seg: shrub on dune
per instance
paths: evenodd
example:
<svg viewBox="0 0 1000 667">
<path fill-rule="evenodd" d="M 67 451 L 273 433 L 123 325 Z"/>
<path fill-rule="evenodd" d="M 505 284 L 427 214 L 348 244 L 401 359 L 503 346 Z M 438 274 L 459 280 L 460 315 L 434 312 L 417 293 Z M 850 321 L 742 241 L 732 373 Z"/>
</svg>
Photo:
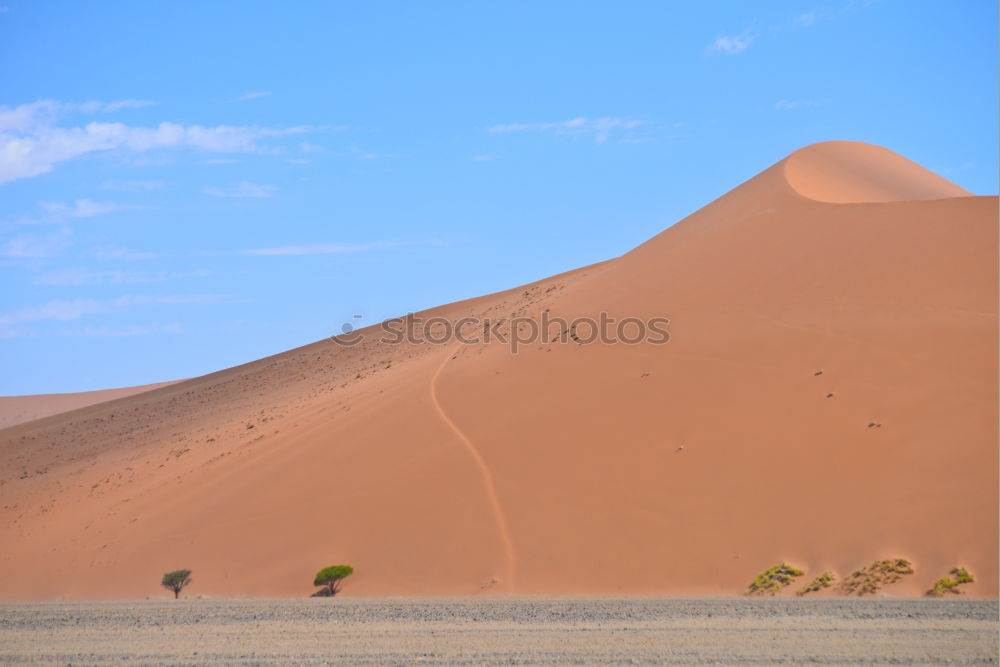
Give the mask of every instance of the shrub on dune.
<svg viewBox="0 0 1000 667">
<path fill-rule="evenodd" d="M 947 594 L 960 594 L 963 592 L 957 588 L 961 585 L 973 582 L 975 578 L 963 567 L 955 567 L 949 573 L 952 577 L 945 576 L 935 582 L 931 589 L 924 594 L 929 597 L 941 597 Z"/>
<path fill-rule="evenodd" d="M 191 571 L 186 569 L 181 569 L 164 574 L 160 584 L 171 591 L 173 591 L 176 600 L 180 593 L 185 587 L 191 583 Z"/>
<path fill-rule="evenodd" d="M 769 568 L 758 575 L 745 592 L 746 596 L 776 595 L 780 590 L 790 584 L 795 578 L 804 575 L 803 571 L 793 567 L 783 562 Z"/>
<path fill-rule="evenodd" d="M 353 567 L 346 565 L 335 565 L 324 568 L 318 572 L 314 580 L 314 585 L 319 586 L 325 586 L 325 596 L 333 597 L 339 592 L 342 580 L 354 573 Z"/>
</svg>

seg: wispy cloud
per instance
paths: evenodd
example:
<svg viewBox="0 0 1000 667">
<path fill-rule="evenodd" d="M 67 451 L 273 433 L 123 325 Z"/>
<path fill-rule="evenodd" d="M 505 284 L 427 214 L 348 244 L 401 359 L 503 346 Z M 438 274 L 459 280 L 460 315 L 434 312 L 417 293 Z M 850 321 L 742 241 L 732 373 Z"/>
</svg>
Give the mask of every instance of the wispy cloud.
<svg viewBox="0 0 1000 667">
<path fill-rule="evenodd" d="M 873 0 L 851 0 L 836 7 L 816 9 L 800 14 L 792 18 L 792 23 L 796 26 L 804 28 L 811 28 L 822 22 L 831 21 L 835 20 L 857 9 L 864 9 L 871 5 Z"/>
<path fill-rule="evenodd" d="M 72 243 L 72 235 L 69 229 L 63 229 L 56 233 L 42 235 L 38 234 L 22 234 L 6 240 L 0 247 L 0 256 L 19 259 L 35 259 L 51 257 L 59 254 Z"/>
<path fill-rule="evenodd" d="M 325 149 L 322 146 L 308 142 L 301 142 L 300 147 L 301 151 L 308 153 L 317 153 L 324 152 Z"/>
<path fill-rule="evenodd" d="M 158 255 L 152 252 L 134 250 L 117 246 L 101 246 L 89 250 L 84 253 L 85 256 L 101 260 L 115 261 L 119 260 L 130 261 L 148 260 L 156 258 Z"/>
<path fill-rule="evenodd" d="M 787 30 L 810 29 L 824 22 L 836 20 L 856 10 L 862 10 L 873 4 L 874 0 L 849 0 L 833 8 L 827 7 L 814 9 L 793 16 L 779 23 L 764 27 L 762 33 L 772 37 Z M 705 48 L 706 55 L 736 55 L 746 51 L 757 38 L 759 33 L 755 26 L 747 28 L 737 35 L 722 33 L 711 43 Z"/>
<path fill-rule="evenodd" d="M 483 162 L 484 161 L 491 161 L 495 158 L 489 155 L 476 155 L 471 158 L 475 161 Z"/>
<path fill-rule="evenodd" d="M 554 122 L 514 123 L 496 125 L 488 128 L 488 132 L 496 134 L 530 131 L 563 135 L 579 136 L 584 135 L 593 136 L 596 143 L 602 143 L 607 140 L 611 133 L 615 131 L 634 129 L 642 125 L 642 121 L 629 119 L 607 117 L 592 119 L 585 117 L 578 117 L 566 121 Z"/>
<path fill-rule="evenodd" d="M 123 100 L 115 101 L 105 104 L 101 107 L 101 111 L 108 113 L 112 113 L 124 109 L 139 109 L 155 105 L 155 102 L 143 100 L 126 99 L 128 100 Z"/>
<path fill-rule="evenodd" d="M 0 183 L 31 177 L 50 172 L 56 164 L 89 154 L 116 151 L 128 153 L 143 153 L 151 150 L 185 148 L 214 153 L 240 153 L 265 152 L 260 143 L 266 140 L 320 130 L 310 126 L 278 128 L 220 125 L 212 127 L 162 122 L 153 127 L 127 125 L 119 122 L 90 122 L 85 125 L 65 127 L 57 125 L 58 118 L 69 110 L 84 111 L 92 104 L 70 105 L 53 101 L 41 101 L 12 108 L 0 105 Z M 102 111 L 114 105 L 135 105 L 136 100 L 105 104 Z"/>
<path fill-rule="evenodd" d="M 167 183 L 162 180 L 133 180 L 131 181 L 106 181 L 101 184 L 101 188 L 105 189 L 126 191 L 131 192 L 155 190 L 164 188 Z"/>
<path fill-rule="evenodd" d="M 261 98 L 265 97 L 270 96 L 271 92 L 261 91 L 249 91 L 229 101 L 234 102 L 242 102 Z"/>
<path fill-rule="evenodd" d="M 234 185 L 226 188 L 211 186 L 203 187 L 203 192 L 211 196 L 229 198 L 267 198 L 274 197 L 277 193 L 278 189 L 275 185 L 257 184 L 246 181 L 242 181 Z"/>
<path fill-rule="evenodd" d="M 113 202 L 97 202 L 85 199 L 81 199 L 71 203 L 53 202 L 40 202 L 41 207 L 45 210 L 52 220 L 57 221 L 69 218 L 89 218 L 135 207 L 126 206 Z"/>
<path fill-rule="evenodd" d="M 206 277 L 212 275 L 210 271 L 204 270 L 177 272 L 165 271 L 151 272 L 112 270 L 114 271 L 98 271 L 76 268 L 67 268 L 47 272 L 37 275 L 32 281 L 37 284 L 60 286 L 77 286 L 107 284 L 131 284 L 154 283 L 177 279 Z"/>
<path fill-rule="evenodd" d="M 939 174 L 946 175 L 955 174 L 975 169 L 977 165 L 975 161 L 967 161 L 957 166 L 947 166 L 935 169 L 933 170 Z"/>
<path fill-rule="evenodd" d="M 788 111 L 812 107 L 818 106 L 819 102 L 811 100 L 790 100 L 782 99 L 774 104 L 774 109 L 781 111 Z"/>
<path fill-rule="evenodd" d="M 125 210 L 137 210 L 143 207 L 107 201 L 98 202 L 87 199 L 79 199 L 70 203 L 47 201 L 38 202 L 43 213 L 39 215 L 24 215 L 12 220 L 0 222 L 0 231 L 25 226 L 65 223 L 71 219 L 90 218 Z"/>
<path fill-rule="evenodd" d="M 87 114 L 112 113 L 125 109 L 136 109 L 154 105 L 154 102 L 139 100 L 120 100 L 106 103 L 97 101 L 91 101 L 80 103 L 71 103 L 52 100 L 38 100 L 38 101 L 13 107 L 0 106 L 0 132 L 23 132 L 31 129 L 54 124 L 60 116 L 77 113 Z"/>
<path fill-rule="evenodd" d="M 290 256 L 344 254 L 388 247 L 391 244 L 308 244 L 310 245 L 285 246 L 253 249 L 238 251 L 237 254 L 252 256 Z"/>
<path fill-rule="evenodd" d="M 821 20 L 821 14 L 817 11 L 811 11 L 799 15 L 792 19 L 794 23 L 806 28 L 811 27 Z"/>
<path fill-rule="evenodd" d="M 54 300 L 40 305 L 30 306 L 0 314 L 0 327 L 6 327 L 28 322 L 46 320 L 67 321 L 76 319 L 85 315 L 106 311 L 115 306 L 113 302 L 104 302 L 93 299 L 76 299 L 74 300 Z"/>
<path fill-rule="evenodd" d="M 54 335 L 93 337 L 125 337 L 171 333 L 179 333 L 182 329 L 179 323 L 174 323 L 163 325 L 133 326 L 124 328 L 102 327 L 85 327 L 81 329 L 56 331 Z"/>
<path fill-rule="evenodd" d="M 52 300 L 42 304 L 20 308 L 0 314 L 0 328 L 11 327 L 28 322 L 49 321 L 68 321 L 78 319 L 88 315 L 107 312 L 139 305 L 156 304 L 178 305 L 189 304 L 209 304 L 224 301 L 225 297 L 218 295 L 129 296 L 112 299 L 92 299 Z"/>
<path fill-rule="evenodd" d="M 722 54 L 720 55 L 736 55 L 742 53 L 752 44 L 756 37 L 755 32 L 750 28 L 744 29 L 744 31 L 737 35 L 720 34 L 705 50 L 708 55 Z"/>
<path fill-rule="evenodd" d="M 296 245 L 250 249 L 236 251 L 236 254 L 250 256 L 292 256 L 344 254 L 408 246 L 427 245 L 440 245 L 445 242 L 439 240 L 420 240 L 416 241 L 380 242 L 358 244 L 328 243 Z"/>
</svg>

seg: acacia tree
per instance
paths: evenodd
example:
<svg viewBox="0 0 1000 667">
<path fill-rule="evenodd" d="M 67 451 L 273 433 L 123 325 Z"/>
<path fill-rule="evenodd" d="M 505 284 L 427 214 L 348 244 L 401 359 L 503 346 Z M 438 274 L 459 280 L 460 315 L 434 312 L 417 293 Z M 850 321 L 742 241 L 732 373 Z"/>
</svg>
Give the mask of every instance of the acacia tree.
<svg viewBox="0 0 1000 667">
<path fill-rule="evenodd" d="M 335 596 L 339 592 L 342 580 L 354 572 L 353 567 L 346 565 L 335 565 L 324 568 L 318 572 L 314 580 L 314 585 L 327 587 L 329 597 Z"/>
<path fill-rule="evenodd" d="M 173 591 L 177 600 L 182 589 L 191 583 L 191 571 L 186 569 L 181 569 L 164 574 L 161 583 L 162 586 Z"/>
</svg>

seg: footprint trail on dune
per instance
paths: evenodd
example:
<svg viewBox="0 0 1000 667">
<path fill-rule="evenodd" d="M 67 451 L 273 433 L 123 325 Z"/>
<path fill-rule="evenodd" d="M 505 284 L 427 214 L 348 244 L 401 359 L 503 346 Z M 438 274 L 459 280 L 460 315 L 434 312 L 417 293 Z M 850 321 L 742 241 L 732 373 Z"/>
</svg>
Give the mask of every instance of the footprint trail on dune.
<svg viewBox="0 0 1000 667">
<path fill-rule="evenodd" d="M 447 363 L 453 358 L 461 343 L 448 350 L 431 379 L 430 386 L 430 396 L 436 412 L 460 441 L 471 457 L 479 470 L 487 497 L 492 509 L 504 552 L 506 567 L 502 583 L 506 592 L 511 592 L 513 588 L 516 563 L 516 553 L 504 511 L 495 488 L 492 473 L 478 450 L 472 442 L 447 414 L 440 403 L 437 391 L 438 380 Z"/>
</svg>

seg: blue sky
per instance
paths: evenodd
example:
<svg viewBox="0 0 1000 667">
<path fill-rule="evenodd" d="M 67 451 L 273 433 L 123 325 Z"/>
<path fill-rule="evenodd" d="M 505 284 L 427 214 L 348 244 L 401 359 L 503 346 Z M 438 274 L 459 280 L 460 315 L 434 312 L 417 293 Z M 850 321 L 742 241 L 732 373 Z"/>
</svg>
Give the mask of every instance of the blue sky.
<svg viewBox="0 0 1000 667">
<path fill-rule="evenodd" d="M 199 375 L 324 338 L 357 313 L 366 315 L 359 324 L 509 287 L 621 254 L 803 145 L 829 139 L 865 140 L 892 148 L 979 194 L 997 193 L 996 5 L 993 1 L 846 0 L 839 2 L 291 2 L 63 2 L 0 0 L 0 394 L 48 393 L 124 386 Z"/>
</svg>

